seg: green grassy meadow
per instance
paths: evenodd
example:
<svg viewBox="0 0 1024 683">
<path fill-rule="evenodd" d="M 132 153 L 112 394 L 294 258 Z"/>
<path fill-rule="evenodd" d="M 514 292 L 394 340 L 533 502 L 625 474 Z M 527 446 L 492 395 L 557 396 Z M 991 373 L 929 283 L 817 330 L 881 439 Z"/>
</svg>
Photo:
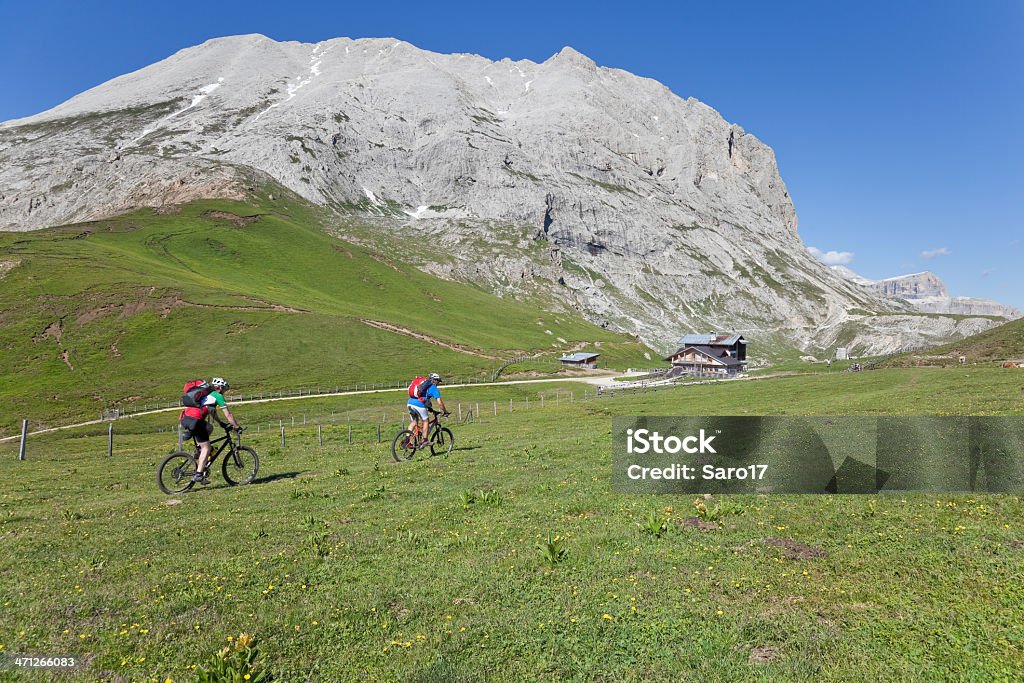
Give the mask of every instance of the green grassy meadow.
<svg viewBox="0 0 1024 683">
<path fill-rule="evenodd" d="M 236 387 L 259 391 L 404 380 L 435 369 L 449 377 L 486 378 L 508 358 L 600 345 L 605 367 L 651 365 L 649 350 L 631 337 L 604 330 L 574 314 L 546 313 L 536 306 L 495 297 L 474 286 L 438 279 L 404 263 L 401 253 L 372 251 L 328 234 L 325 218 L 318 210 L 277 188 L 278 200 L 199 201 L 165 214 L 146 209 L 116 218 L 29 233 L 0 234 L 0 262 L 14 266 L 0 272 L 0 402 L 0 435 L 10 435 L 28 418 L 33 428 L 97 418 L 105 408 L 178 400 L 184 380 L 194 376 L 226 375 Z"/>
<path fill-rule="evenodd" d="M 16 461 L 16 444 L 0 443 L 0 544 L 0 644 L 4 653 L 77 654 L 85 668 L 56 680 L 187 682 L 243 632 L 255 636 L 260 667 L 278 681 L 822 681 L 1016 681 L 1024 677 L 1024 507 L 1020 496 L 912 493 L 877 496 L 730 496 L 614 495 L 609 484 L 612 415 L 1024 415 L 1019 375 L 998 368 L 948 369 L 920 368 L 790 376 L 689 386 L 582 400 L 583 385 L 571 382 L 446 389 L 446 403 L 481 408 L 473 423 L 452 425 L 457 444 L 450 457 L 395 464 L 373 433 L 384 410 L 387 434 L 396 431 L 402 393 L 236 405 L 242 423 L 274 422 L 271 430 L 245 434 L 263 460 L 256 484 L 229 489 L 216 474 L 212 486 L 170 498 L 155 488 L 154 466 L 175 444 L 166 415 L 119 420 L 114 458 L 107 458 L 105 429 L 35 436 L 26 462 Z M 315 417 L 325 422 L 323 448 L 316 445 Z M 288 444 L 281 448 L 276 421 L 287 424 Z M 29 673 L 6 671 L 9 680 L 38 680 Z M 309 417 L 306 427 L 288 425 L 290 415 Z M 348 444 L 348 424 L 357 425 L 356 443 Z"/>
</svg>

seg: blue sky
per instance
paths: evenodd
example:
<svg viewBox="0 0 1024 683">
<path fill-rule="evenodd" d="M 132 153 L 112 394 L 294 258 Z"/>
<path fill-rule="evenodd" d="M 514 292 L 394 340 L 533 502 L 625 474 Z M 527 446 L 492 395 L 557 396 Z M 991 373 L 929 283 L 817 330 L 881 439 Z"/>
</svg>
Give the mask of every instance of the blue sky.
<svg viewBox="0 0 1024 683">
<path fill-rule="evenodd" d="M 795 203 L 805 244 L 873 279 L 930 269 L 945 280 L 952 294 L 989 297 L 1024 308 L 1024 172 L 1024 2 L 987 0 L 971 3 L 943 1 L 775 2 L 507 2 L 315 2 L 261 4 L 248 2 L 89 3 L 4 0 L 0 5 L 0 120 L 30 115 L 53 106 L 81 91 L 212 37 L 256 31 L 279 40 L 317 41 L 333 37 L 397 37 L 425 49 L 542 61 L 568 44 L 604 65 L 660 80 L 680 96 L 700 99 L 771 146 Z"/>
</svg>

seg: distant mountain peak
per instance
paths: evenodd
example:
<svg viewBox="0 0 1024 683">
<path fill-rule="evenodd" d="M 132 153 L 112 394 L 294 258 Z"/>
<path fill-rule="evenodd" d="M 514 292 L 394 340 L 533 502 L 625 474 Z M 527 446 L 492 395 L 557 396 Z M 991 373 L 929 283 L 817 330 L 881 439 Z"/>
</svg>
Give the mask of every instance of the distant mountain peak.
<svg viewBox="0 0 1024 683">
<path fill-rule="evenodd" d="M 597 68 L 596 63 L 590 58 L 570 46 L 565 46 L 557 53 L 544 62 L 544 64 L 550 64 L 567 63 L 593 69 Z"/>
<path fill-rule="evenodd" d="M 880 280 L 871 280 L 860 276 L 849 268 L 842 266 L 831 266 L 832 270 L 846 279 L 874 292 L 905 300 L 924 312 L 966 315 L 977 315 L 998 316 L 1013 320 L 1024 316 L 1017 308 L 990 300 L 963 296 L 951 297 L 942 279 L 933 272 L 927 271 L 891 277 Z"/>
</svg>

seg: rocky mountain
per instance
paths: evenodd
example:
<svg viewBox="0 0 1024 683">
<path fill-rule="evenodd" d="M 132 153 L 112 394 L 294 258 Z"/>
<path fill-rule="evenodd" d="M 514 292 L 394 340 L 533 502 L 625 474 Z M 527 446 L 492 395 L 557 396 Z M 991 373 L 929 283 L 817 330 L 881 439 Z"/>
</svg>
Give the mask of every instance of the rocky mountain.
<svg viewBox="0 0 1024 683">
<path fill-rule="evenodd" d="M 927 271 L 877 280 L 872 280 L 862 277 L 850 269 L 843 266 L 832 266 L 833 270 L 849 280 L 871 291 L 905 300 L 922 312 L 943 314 L 999 316 L 1008 320 L 1012 320 L 1024 317 L 1024 313 L 1014 307 L 987 299 L 962 296 L 950 297 L 945 284 L 936 274 Z"/>
<path fill-rule="evenodd" d="M 574 307 L 607 326 L 636 333 L 653 347 L 668 350 L 681 333 L 696 330 L 736 330 L 752 340 L 821 349 L 844 345 L 859 353 L 879 353 L 979 332 L 993 321 L 920 317 L 910 305 L 851 283 L 809 256 L 798 235 L 796 213 L 769 147 L 700 101 L 680 98 L 656 81 L 601 66 L 569 47 L 541 63 L 431 53 L 394 39 L 335 39 L 315 44 L 279 43 L 258 34 L 212 40 L 89 90 L 43 114 L 0 124 L 0 230 L 27 230 L 105 216 L 141 206 L 162 206 L 200 197 L 241 196 L 261 190 L 269 178 L 336 214 L 338 230 L 350 238 L 398 249 L 431 272 L 476 283 L 506 295 L 540 297 L 551 307 Z"/>
</svg>

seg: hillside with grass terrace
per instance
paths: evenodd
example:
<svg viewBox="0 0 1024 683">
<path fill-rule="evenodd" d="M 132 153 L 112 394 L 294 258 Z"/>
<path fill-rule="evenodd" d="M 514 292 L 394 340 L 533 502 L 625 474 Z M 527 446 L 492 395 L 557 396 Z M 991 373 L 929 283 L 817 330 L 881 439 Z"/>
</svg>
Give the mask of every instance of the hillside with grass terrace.
<svg viewBox="0 0 1024 683">
<path fill-rule="evenodd" d="M 377 252 L 325 231 L 323 212 L 276 186 L 249 201 L 206 200 L 158 210 L 144 209 L 120 217 L 26 233 L 0 233 L 0 367 L 0 433 L 10 435 L 28 418 L 31 428 L 97 418 L 105 409 L 178 400 L 185 379 L 218 374 L 230 378 L 236 393 L 404 381 L 433 370 L 453 379 L 488 378 L 511 358 L 535 358 L 531 372 L 558 370 L 548 359 L 569 350 L 599 347 L 605 367 L 649 366 L 659 357 L 633 338 L 604 330 L 571 313 L 548 313 L 537 304 L 502 299 L 470 285 L 446 281 L 406 265 L 399 251 Z"/>
<path fill-rule="evenodd" d="M 1018 319 L 998 326 L 958 341 L 909 353 L 899 354 L 885 360 L 883 365 L 890 367 L 910 367 L 923 366 L 944 367 L 959 365 L 961 356 L 965 365 L 1001 365 L 1009 369 L 1024 368 L 1024 319 Z"/>
</svg>

